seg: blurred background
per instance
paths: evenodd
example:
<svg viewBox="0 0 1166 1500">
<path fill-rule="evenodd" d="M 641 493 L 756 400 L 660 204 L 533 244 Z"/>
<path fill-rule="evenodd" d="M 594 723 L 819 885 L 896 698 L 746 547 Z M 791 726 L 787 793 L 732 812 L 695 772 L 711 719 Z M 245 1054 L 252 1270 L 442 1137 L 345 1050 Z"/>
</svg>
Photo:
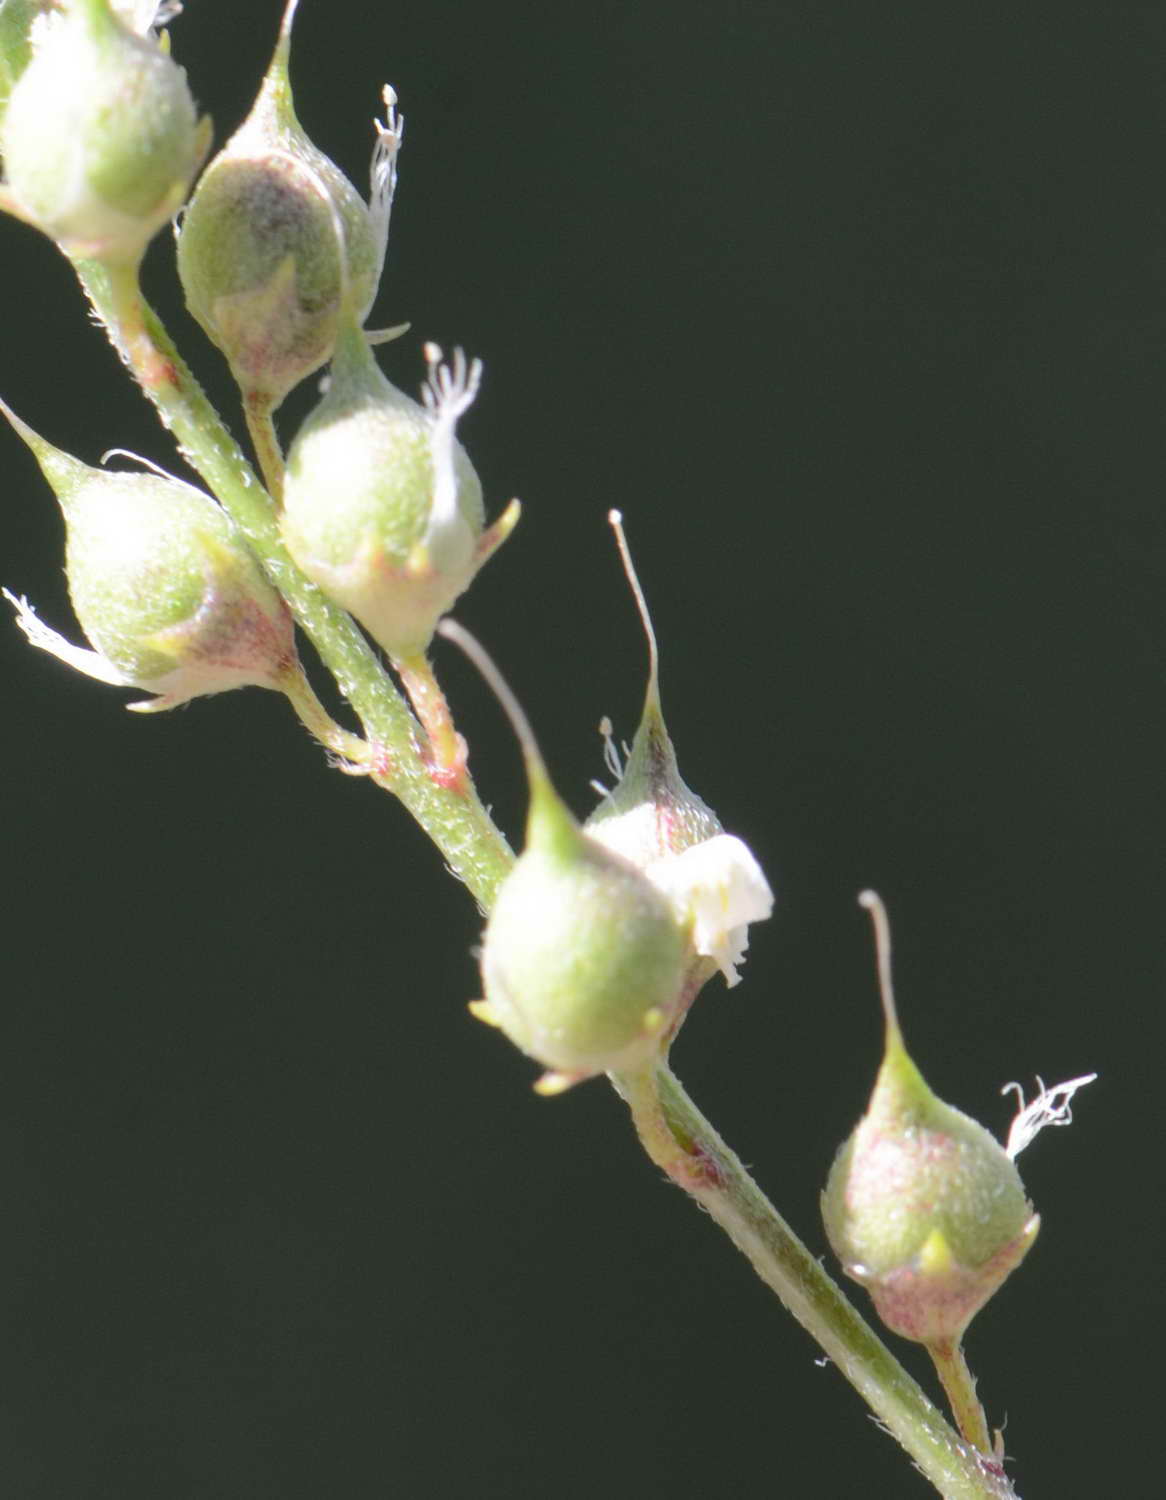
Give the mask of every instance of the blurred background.
<svg viewBox="0 0 1166 1500">
<path fill-rule="evenodd" d="M 758 853 L 779 896 L 734 992 L 710 984 L 675 1048 L 677 1072 L 815 1252 L 827 1252 L 816 1202 L 833 1154 L 863 1109 L 880 1053 L 872 944 L 856 891 L 874 885 L 892 914 L 900 1012 L 915 1057 L 939 1094 L 1003 1135 L 1014 1110 L 1000 1085 L 1099 1072 L 1068 1132 L 1046 1132 L 1020 1162 L 1044 1228 L 1033 1256 L 971 1330 L 968 1354 L 1026 1497 L 1147 1492 L 1163 1309 L 1160 1187 L 1166 522 L 1162 515 L 1164 15 L 1157 3 L 854 7 L 819 0 L 391 6 L 302 2 L 292 67 L 303 124 L 362 188 L 381 82 L 395 84 L 408 124 L 389 260 L 373 324 L 412 320 L 413 332 L 381 354 L 386 374 L 415 391 L 426 338 L 483 357 L 486 384 L 462 431 L 495 512 L 520 494 L 523 524 L 460 605 L 527 705 L 560 788 L 582 816 L 593 806 L 603 713 L 630 740 L 645 680 L 644 644 L 604 517 L 621 506 L 662 643 L 665 706 L 686 779 Z M 123 695 L 28 649 L 10 621 L 1 625 L 4 984 L 0 1054 L 0 1451 L 12 1500 L 306 1500 L 310 1497 L 872 1495 L 931 1493 L 718 1232 L 645 1162 L 619 1100 L 598 1080 L 552 1102 L 531 1094 L 532 1066 L 468 1014 L 480 919 L 406 815 L 373 787 L 333 773 L 275 695 L 245 691 L 145 721 L 122 711 Z M 92 326 L 64 259 L 24 227 L 5 222 L 0 391 L 33 426 L 90 462 L 115 444 L 174 465 L 173 447 Z M 172 41 L 221 143 L 246 113 L 276 35 L 276 0 L 190 0 Z M 1 433 L 0 579 L 71 633 L 56 507 L 23 446 Z M 480 680 L 444 645 L 437 654 L 483 795 L 514 839 L 526 804 L 515 744 Z M 242 430 L 221 359 L 181 309 L 166 236 L 149 255 L 150 290 L 237 432 Z M 285 436 L 316 397 L 312 382 L 286 403 Z"/>
</svg>

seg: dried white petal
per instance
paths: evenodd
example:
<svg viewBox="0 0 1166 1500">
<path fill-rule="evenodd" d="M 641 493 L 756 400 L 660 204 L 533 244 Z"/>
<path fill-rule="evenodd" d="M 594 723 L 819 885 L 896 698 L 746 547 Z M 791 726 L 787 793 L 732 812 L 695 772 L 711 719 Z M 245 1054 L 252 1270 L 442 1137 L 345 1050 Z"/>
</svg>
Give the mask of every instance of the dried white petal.
<svg viewBox="0 0 1166 1500">
<path fill-rule="evenodd" d="M 79 671 L 99 681 L 120 686 L 146 686 L 127 677 L 111 662 L 95 651 L 76 646 L 41 621 L 36 615 L 26 598 L 15 596 L 5 588 L 2 595 L 16 609 L 16 622 L 32 646 L 45 651 Z"/>
<path fill-rule="evenodd" d="M 1011 1125 L 1005 1150 L 1009 1158 L 1015 1159 L 1046 1126 L 1067 1125 L 1072 1121 L 1071 1100 L 1078 1089 L 1095 1080 L 1098 1074 L 1091 1073 L 1047 1089 L 1038 1075 L 1036 1080 L 1039 1092 L 1032 1102 L 1026 1105 L 1021 1085 L 1015 1081 L 1003 1086 L 1001 1093 L 1015 1091 L 1019 1105 L 1018 1112 Z"/>
<path fill-rule="evenodd" d="M 421 393 L 423 403 L 432 420 L 430 443 L 434 475 L 434 494 L 424 542 L 433 565 L 440 571 L 452 572 L 465 567 L 473 553 L 475 538 L 458 505 L 458 478 L 455 466 L 455 438 L 457 422 L 473 403 L 480 385 L 482 370 L 481 360 L 475 358 L 468 365 L 462 348 L 455 349 L 451 363 L 444 363 L 441 348 L 430 341 L 423 348 L 430 371 Z"/>
<path fill-rule="evenodd" d="M 404 134 L 404 118 L 396 113 L 397 95 L 392 87 L 386 83 L 382 90 L 382 98 L 386 108 L 386 122 L 374 119 L 376 136 L 370 168 L 370 187 L 369 218 L 376 246 L 376 268 L 373 284 L 379 283 L 386 252 L 392 206 L 398 179 L 398 155 Z"/>
<path fill-rule="evenodd" d="M 680 921 L 692 924 L 692 941 L 697 954 L 713 958 L 731 988 L 740 980 L 735 967 L 742 962 L 748 943 L 748 924 L 770 917 L 774 895 L 756 859 L 742 840 L 730 834 L 718 834 L 677 854 L 667 855 L 647 866 L 645 873 L 672 903 Z"/>
</svg>

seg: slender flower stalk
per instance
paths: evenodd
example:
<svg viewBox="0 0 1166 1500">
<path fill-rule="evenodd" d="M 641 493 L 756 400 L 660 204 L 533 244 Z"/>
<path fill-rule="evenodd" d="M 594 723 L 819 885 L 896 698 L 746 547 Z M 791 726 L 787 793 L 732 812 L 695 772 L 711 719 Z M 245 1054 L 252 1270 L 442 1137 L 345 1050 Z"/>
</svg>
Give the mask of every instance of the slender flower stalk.
<svg viewBox="0 0 1166 1500">
<path fill-rule="evenodd" d="M 397 673 L 407 693 L 411 704 L 427 736 L 427 752 L 435 779 L 459 793 L 468 790 L 466 763 L 467 755 L 465 742 L 455 727 L 447 699 L 435 676 L 431 663 L 423 652 L 396 663 Z"/>
<path fill-rule="evenodd" d="M 949 1339 L 931 1344 L 928 1350 L 949 1402 L 956 1423 L 962 1435 L 977 1448 L 985 1453 L 993 1451 L 986 1415 L 976 1392 L 976 1383 L 968 1365 L 960 1339 Z"/>
<path fill-rule="evenodd" d="M 266 398 L 249 394 L 244 401 L 245 418 L 264 484 L 276 507 L 281 506 L 285 471 L 284 455 L 275 427 L 271 402 Z"/>
<path fill-rule="evenodd" d="M 322 746 L 337 758 L 342 768 L 356 774 L 370 774 L 376 771 L 375 754 L 366 741 L 344 729 L 333 720 L 319 699 L 298 662 L 288 672 L 279 685 L 302 724 Z"/>
</svg>

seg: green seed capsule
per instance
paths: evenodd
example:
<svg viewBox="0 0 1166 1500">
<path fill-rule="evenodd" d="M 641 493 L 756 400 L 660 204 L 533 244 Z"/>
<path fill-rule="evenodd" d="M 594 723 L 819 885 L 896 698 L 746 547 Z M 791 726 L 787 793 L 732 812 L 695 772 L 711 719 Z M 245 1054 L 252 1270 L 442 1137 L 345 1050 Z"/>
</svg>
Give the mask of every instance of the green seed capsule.
<svg viewBox="0 0 1166 1500">
<path fill-rule="evenodd" d="M 485 999 L 470 1008 L 480 1018 L 500 1028 L 519 1048 L 548 1069 L 535 1087 L 550 1095 L 598 1073 L 641 1069 L 664 1050 L 683 1003 L 688 950 L 687 937 L 668 902 L 642 872 L 586 835 L 555 791 L 524 715 L 484 652 L 463 629 L 445 620 L 440 631 L 458 641 L 480 667 L 503 702 L 522 743 L 530 790 L 526 847 L 499 890 L 485 930 L 481 960 Z"/>
<path fill-rule="evenodd" d="M 437 623 L 518 520 L 517 501 L 485 532 L 481 484 L 465 451 L 454 435 L 457 421 L 473 401 L 481 375 L 478 361 L 468 365 L 458 350 L 449 366 L 440 363 L 442 351 L 427 345 L 430 373 L 420 404 L 397 389 L 382 375 L 359 329 L 349 326 L 340 337 L 328 390 L 293 441 L 288 453 L 282 522 L 285 541 L 296 563 L 336 602 L 352 613 L 395 661 L 409 662 L 425 652 Z"/>
<path fill-rule="evenodd" d="M 269 585 L 226 514 L 209 496 L 175 479 L 149 474 L 96 470 L 54 447 L 2 409 L 31 449 L 59 500 L 66 524 L 66 572 L 75 613 L 94 650 L 75 647 L 42 624 L 24 601 L 17 601 L 19 622 L 32 642 L 99 680 L 138 687 L 160 696 L 131 706 L 143 711 L 169 708 L 194 697 L 248 685 L 283 688 L 296 663 L 291 619 L 281 599 Z"/>
<path fill-rule="evenodd" d="M 656 1055 L 681 1002 L 687 944 L 669 904 L 643 874 L 581 832 L 549 784 L 532 783 L 526 848 L 502 887 L 486 928 L 482 957 L 485 1006 L 475 1013 L 499 1026 L 516 1045 L 551 1071 L 540 1086 L 551 1093 L 598 1072 L 636 1070 Z"/>
<path fill-rule="evenodd" d="M 69 255 L 136 265 L 150 239 L 180 208 L 209 140 L 209 121 L 198 122 L 184 73 L 153 38 L 130 30 L 104 0 L 71 0 L 63 14 L 53 16 L 38 33 L 33 56 L 12 88 L 0 138 L 7 181 L 3 205 L 54 238 Z"/>
<path fill-rule="evenodd" d="M 885 1324 L 901 1335 L 931 1345 L 957 1340 L 976 1311 L 990 1298 L 1032 1245 L 1039 1227 L 1013 1161 L 982 1125 L 935 1097 L 904 1048 L 890 987 L 889 950 L 885 918 L 878 898 L 868 891 L 861 899 L 876 915 L 886 1024 L 885 1056 L 865 1115 L 834 1161 L 821 1204 L 827 1236 L 848 1273 L 867 1287 Z"/>
<path fill-rule="evenodd" d="M 310 141 L 296 117 L 288 70 L 294 2 L 285 11 L 277 48 L 249 117 L 206 168 L 183 218 L 178 244 L 178 269 L 190 311 L 226 358 L 245 399 L 275 408 L 292 388 L 331 357 L 338 329 L 346 275 L 357 319 L 362 322 L 375 296 L 384 253 L 400 126 L 390 106 L 388 127 L 379 127 L 373 171 L 373 203 L 367 206 L 342 171 Z"/>
</svg>

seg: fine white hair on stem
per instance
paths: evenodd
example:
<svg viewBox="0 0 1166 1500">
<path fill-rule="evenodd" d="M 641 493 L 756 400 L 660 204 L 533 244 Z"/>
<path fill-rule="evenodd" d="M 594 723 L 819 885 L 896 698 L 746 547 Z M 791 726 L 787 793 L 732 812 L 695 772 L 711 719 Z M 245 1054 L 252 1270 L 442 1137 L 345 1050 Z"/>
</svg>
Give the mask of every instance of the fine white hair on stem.
<svg viewBox="0 0 1166 1500">
<path fill-rule="evenodd" d="M 1071 1101 L 1077 1090 L 1094 1081 L 1098 1075 L 1091 1073 L 1048 1088 L 1038 1074 L 1036 1080 L 1038 1093 L 1031 1103 L 1025 1104 L 1023 1088 L 1018 1082 L 1010 1082 L 1002 1087 L 1001 1094 L 1015 1092 L 1018 1103 L 1018 1112 L 1011 1125 L 1005 1149 L 1008 1156 L 1014 1160 L 1046 1126 L 1063 1126 L 1072 1123 Z"/>
</svg>

